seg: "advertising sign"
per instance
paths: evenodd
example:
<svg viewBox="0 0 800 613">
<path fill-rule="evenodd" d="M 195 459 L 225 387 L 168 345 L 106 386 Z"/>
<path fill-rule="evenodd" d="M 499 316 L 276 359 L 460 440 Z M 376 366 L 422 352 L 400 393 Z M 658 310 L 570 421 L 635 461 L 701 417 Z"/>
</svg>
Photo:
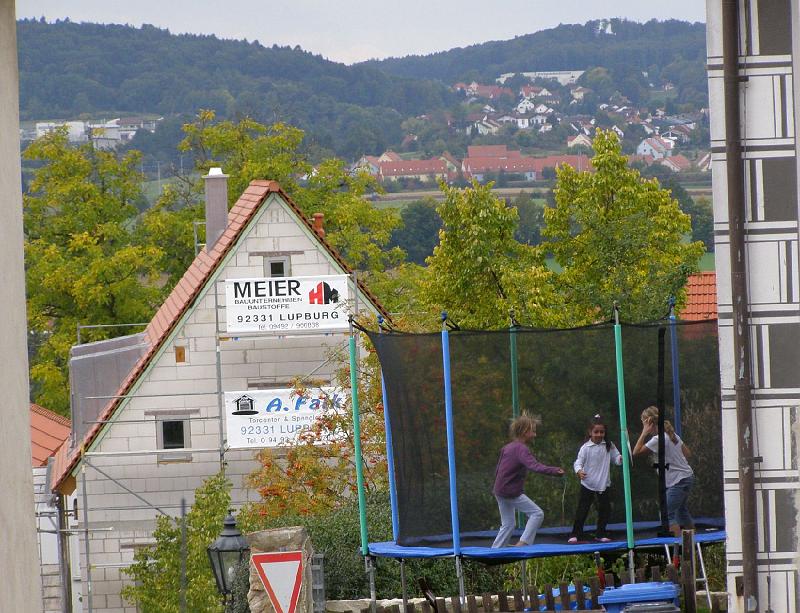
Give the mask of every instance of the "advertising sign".
<svg viewBox="0 0 800 613">
<path fill-rule="evenodd" d="M 265 332 L 318 331 L 343 330 L 348 329 L 349 301 L 349 288 L 347 275 L 330 275 L 326 276 L 226 279 L 226 311 L 227 333 Z"/>
<path fill-rule="evenodd" d="M 333 387 L 324 387 L 309 390 L 301 396 L 293 389 L 249 390 L 245 392 L 225 392 L 225 400 L 227 439 L 230 448 L 257 448 L 276 447 L 293 444 L 297 441 L 300 434 L 314 423 L 315 419 L 326 411 L 336 410 L 344 406 L 345 397 L 342 391 Z"/>
</svg>

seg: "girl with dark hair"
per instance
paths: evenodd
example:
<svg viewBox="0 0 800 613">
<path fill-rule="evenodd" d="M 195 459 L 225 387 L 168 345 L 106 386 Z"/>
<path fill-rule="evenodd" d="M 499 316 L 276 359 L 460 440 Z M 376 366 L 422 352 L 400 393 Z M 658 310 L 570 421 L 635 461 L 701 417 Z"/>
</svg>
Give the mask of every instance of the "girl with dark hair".
<svg viewBox="0 0 800 613">
<path fill-rule="evenodd" d="M 581 481 L 581 487 L 575 519 L 568 543 L 573 544 L 592 538 L 584 532 L 584 524 L 593 503 L 597 500 L 597 512 L 598 518 L 595 539 L 599 542 L 610 542 L 606 529 L 610 513 L 610 503 L 609 488 L 611 484 L 610 471 L 610 464 L 622 465 L 622 456 L 611 441 L 606 439 L 607 428 L 600 415 L 595 415 L 588 429 L 588 439 L 581 447 L 574 465 L 575 472 Z"/>
</svg>

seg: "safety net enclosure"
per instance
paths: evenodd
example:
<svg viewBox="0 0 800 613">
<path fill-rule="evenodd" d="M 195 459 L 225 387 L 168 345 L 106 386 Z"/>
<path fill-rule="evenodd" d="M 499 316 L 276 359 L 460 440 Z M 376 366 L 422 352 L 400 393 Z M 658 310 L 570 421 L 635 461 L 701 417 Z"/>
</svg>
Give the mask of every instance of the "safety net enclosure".
<svg viewBox="0 0 800 613">
<path fill-rule="evenodd" d="M 499 451 L 509 440 L 509 424 L 522 410 L 542 418 L 532 452 L 542 463 L 563 467 L 565 478 L 529 474 L 525 492 L 545 511 L 544 528 L 536 542 L 549 538 L 563 542 L 572 523 L 580 485 L 572 466 L 594 414 L 600 414 L 608 427 L 608 437 L 621 451 L 618 383 L 614 326 L 605 324 L 574 329 L 547 330 L 518 327 L 497 331 L 451 331 L 447 334 L 369 333 L 382 367 L 393 455 L 397 546 L 451 547 L 454 519 L 451 509 L 451 492 L 457 500 L 456 533 L 463 546 L 489 547 L 500 522 L 492 490 Z M 622 326 L 622 358 L 629 438 L 633 446 L 641 430 L 640 411 L 651 405 L 660 405 L 694 454 L 690 461 L 697 478 L 690 505 L 693 515 L 719 526 L 723 508 L 717 322 L 663 322 Z M 631 465 L 631 509 L 634 525 L 651 529 L 660 525 L 659 486 L 652 456 L 639 457 Z M 612 466 L 612 524 L 625 524 L 625 504 L 622 469 Z M 443 365 L 443 341 L 445 337 L 449 354 L 449 380 L 452 393 L 452 443 L 449 447 L 446 432 L 445 381 L 447 371 Z M 448 458 L 454 467 L 453 484 Z"/>
</svg>

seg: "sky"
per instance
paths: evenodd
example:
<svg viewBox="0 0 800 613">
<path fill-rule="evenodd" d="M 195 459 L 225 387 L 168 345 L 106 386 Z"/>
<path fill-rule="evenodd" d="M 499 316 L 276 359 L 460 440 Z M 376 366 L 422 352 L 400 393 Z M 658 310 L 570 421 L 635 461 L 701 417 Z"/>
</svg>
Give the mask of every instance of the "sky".
<svg viewBox="0 0 800 613">
<path fill-rule="evenodd" d="M 636 21 L 673 18 L 691 21 L 705 21 L 705 3 L 700 0 L 671 0 L 667 2 L 650 0 L 498 0 L 491 3 L 481 0 L 379 0 L 375 2 L 360 0 L 169 0 L 16 0 L 17 18 L 44 17 L 50 21 L 67 18 L 79 22 L 120 23 L 138 26 L 147 23 L 178 33 L 214 34 L 222 38 L 256 40 L 265 45 L 295 45 L 333 60 L 348 63 L 371 59 L 429 53 L 494 40 L 502 40 L 556 26 L 560 23 L 583 23 L 592 19 L 623 17 Z"/>
</svg>

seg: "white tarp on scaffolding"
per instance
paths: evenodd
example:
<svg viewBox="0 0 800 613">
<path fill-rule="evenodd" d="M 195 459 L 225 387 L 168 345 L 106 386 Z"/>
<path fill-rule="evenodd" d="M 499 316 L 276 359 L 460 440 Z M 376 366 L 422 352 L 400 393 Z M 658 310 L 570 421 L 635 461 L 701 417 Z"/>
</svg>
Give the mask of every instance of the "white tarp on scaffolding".
<svg viewBox="0 0 800 613">
<path fill-rule="evenodd" d="M 344 275 L 326 275 L 322 276 L 226 279 L 226 320 L 228 333 L 314 331 L 344 330 L 349 327 L 348 317 L 350 310 L 348 277 Z"/>
<path fill-rule="evenodd" d="M 332 417 L 331 413 L 343 410 L 347 397 L 341 389 L 330 387 L 323 387 L 301 391 L 290 389 L 249 390 L 245 392 L 225 392 L 225 399 L 227 442 L 230 448 L 256 448 L 275 447 L 295 444 L 303 432 L 308 431 L 319 417 Z M 331 432 L 318 442 L 324 442 L 337 433 Z"/>
</svg>

